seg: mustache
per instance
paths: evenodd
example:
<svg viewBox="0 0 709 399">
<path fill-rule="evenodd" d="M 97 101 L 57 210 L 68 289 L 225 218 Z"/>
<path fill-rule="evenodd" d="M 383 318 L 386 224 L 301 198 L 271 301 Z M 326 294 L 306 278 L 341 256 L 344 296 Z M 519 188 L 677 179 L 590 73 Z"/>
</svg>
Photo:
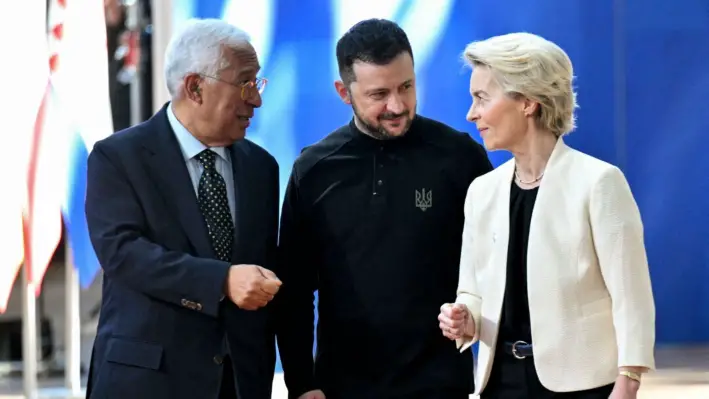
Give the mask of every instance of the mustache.
<svg viewBox="0 0 709 399">
<path fill-rule="evenodd" d="M 398 118 L 407 116 L 409 115 L 409 111 L 407 110 L 405 111 L 397 114 L 393 113 L 385 113 L 380 115 L 379 118 L 381 120 L 393 120 Z"/>
</svg>

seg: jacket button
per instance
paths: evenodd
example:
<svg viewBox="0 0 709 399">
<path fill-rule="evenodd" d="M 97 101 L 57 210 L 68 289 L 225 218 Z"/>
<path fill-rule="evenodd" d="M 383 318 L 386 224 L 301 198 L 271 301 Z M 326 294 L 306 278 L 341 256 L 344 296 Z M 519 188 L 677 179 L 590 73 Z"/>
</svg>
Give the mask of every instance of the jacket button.
<svg viewBox="0 0 709 399">
<path fill-rule="evenodd" d="M 218 355 L 217 355 L 215 356 L 214 356 L 213 360 L 215 364 L 220 365 L 222 364 L 223 360 L 222 356 Z"/>
</svg>

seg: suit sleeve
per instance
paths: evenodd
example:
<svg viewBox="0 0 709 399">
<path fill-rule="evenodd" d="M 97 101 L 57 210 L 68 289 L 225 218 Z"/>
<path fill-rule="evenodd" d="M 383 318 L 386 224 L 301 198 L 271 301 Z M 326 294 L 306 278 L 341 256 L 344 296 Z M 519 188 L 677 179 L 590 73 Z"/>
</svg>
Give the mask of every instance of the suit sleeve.
<svg viewBox="0 0 709 399">
<path fill-rule="evenodd" d="M 464 136 L 455 150 L 459 157 L 460 164 L 465 166 L 460 169 L 465 170 L 465 180 L 466 184 L 465 189 L 467 190 L 474 179 L 488 173 L 494 169 L 491 163 L 487 152 L 484 146 L 479 143 L 471 137 L 468 133 L 460 132 Z"/>
<path fill-rule="evenodd" d="M 474 144 L 473 157 L 479 159 L 477 170 L 475 170 L 472 180 L 493 170 L 494 169 L 489 159 L 488 154 L 484 147 L 471 138 Z"/>
<path fill-rule="evenodd" d="M 268 198 L 263 198 L 268 205 L 268 217 L 263 219 L 263 223 L 267 224 L 268 230 L 266 252 L 266 258 L 262 266 L 276 273 L 277 267 L 277 248 L 278 236 L 279 214 L 280 193 L 279 170 L 279 166 L 275 158 L 268 154 L 264 163 L 268 166 L 268 173 L 264 180 L 267 185 Z"/>
<path fill-rule="evenodd" d="M 613 316 L 618 348 L 618 367 L 633 366 L 654 368 L 655 319 L 655 308 L 644 242 L 643 226 L 640 213 L 624 175 L 617 167 L 607 169 L 593 189 L 590 201 L 590 218 L 594 243 L 602 274 L 613 303 Z"/>
<path fill-rule="evenodd" d="M 183 253 L 169 250 L 145 238 L 146 221 L 135 192 L 122 171 L 111 158 L 100 141 L 95 146 L 88 159 L 87 186 L 85 209 L 91 240 L 106 277 L 153 298 L 201 312 L 216 317 L 230 263 L 196 257 Z"/>
<path fill-rule="evenodd" d="M 278 274 L 283 282 L 281 289 L 275 299 L 277 311 L 276 331 L 279 350 L 284 373 L 284 377 L 289 393 L 289 398 L 296 398 L 303 393 L 317 388 L 314 379 L 313 371 L 314 367 L 313 353 L 314 331 L 314 292 L 317 287 L 317 269 L 310 255 L 312 251 L 309 245 L 312 240 L 299 191 L 296 168 L 294 166 L 286 191 L 282 208 L 278 255 Z"/>
<path fill-rule="evenodd" d="M 458 348 L 462 353 L 478 340 L 481 327 L 481 311 L 482 299 L 479 293 L 476 272 L 476 264 L 473 244 L 475 227 L 473 219 L 474 183 L 471 184 L 466 197 L 465 204 L 465 219 L 462 240 L 462 246 L 459 273 L 459 280 L 456 303 L 462 304 L 466 306 L 475 324 L 475 335 L 471 338 L 464 337 L 456 341 Z"/>
</svg>

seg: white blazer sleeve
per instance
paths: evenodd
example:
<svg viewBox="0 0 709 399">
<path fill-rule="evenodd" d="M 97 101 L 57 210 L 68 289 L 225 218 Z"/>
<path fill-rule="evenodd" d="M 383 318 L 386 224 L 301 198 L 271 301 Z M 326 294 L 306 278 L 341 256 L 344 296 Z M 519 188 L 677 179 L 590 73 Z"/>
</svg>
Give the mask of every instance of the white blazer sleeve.
<svg viewBox="0 0 709 399">
<path fill-rule="evenodd" d="M 465 202 L 465 220 L 463 234 L 458 286 L 456 303 L 462 304 L 466 306 L 474 321 L 475 327 L 475 336 L 471 338 L 461 338 L 456 341 L 457 345 L 461 352 L 467 349 L 479 339 L 482 299 L 479 294 L 476 276 L 476 263 L 473 245 L 473 237 L 475 229 L 472 210 L 473 202 L 473 183 L 469 187 Z"/>
<path fill-rule="evenodd" d="M 615 166 L 605 171 L 593 189 L 590 198 L 590 219 L 594 243 L 602 274 L 612 300 L 613 317 L 618 349 L 618 366 L 636 366 L 654 369 L 655 319 L 655 309 L 644 242 L 643 226 L 639 210 L 623 173 Z"/>
</svg>

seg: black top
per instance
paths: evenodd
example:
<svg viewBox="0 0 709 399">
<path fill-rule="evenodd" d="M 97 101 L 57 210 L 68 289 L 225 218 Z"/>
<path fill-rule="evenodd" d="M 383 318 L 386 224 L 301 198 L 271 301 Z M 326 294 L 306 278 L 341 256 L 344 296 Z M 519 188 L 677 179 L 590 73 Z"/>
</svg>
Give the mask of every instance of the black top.
<svg viewBox="0 0 709 399">
<path fill-rule="evenodd" d="M 510 194 L 510 222 L 506 284 L 501 321 L 500 342 L 521 340 L 532 344 L 531 335 L 527 285 L 527 251 L 529 232 L 532 214 L 539 187 L 528 190 L 522 189 L 513 181 Z"/>
<path fill-rule="evenodd" d="M 279 275 L 284 283 L 276 299 L 279 349 L 291 398 L 316 386 L 335 395 L 345 394 L 354 398 L 371 398 L 429 387 L 467 387 L 472 385 L 472 363 L 470 355 L 459 355 L 453 342 L 443 337 L 438 326 L 437 317 L 441 304 L 455 301 L 464 218 L 463 209 L 468 187 L 474 178 L 493 169 L 484 149 L 469 136 L 433 120 L 417 116 L 405 137 L 389 140 L 376 140 L 358 130 L 352 121 L 304 151 L 295 163 L 285 197 L 281 222 Z M 313 292 L 319 289 L 318 339 L 314 381 L 312 352 L 313 332 Z"/>
</svg>

